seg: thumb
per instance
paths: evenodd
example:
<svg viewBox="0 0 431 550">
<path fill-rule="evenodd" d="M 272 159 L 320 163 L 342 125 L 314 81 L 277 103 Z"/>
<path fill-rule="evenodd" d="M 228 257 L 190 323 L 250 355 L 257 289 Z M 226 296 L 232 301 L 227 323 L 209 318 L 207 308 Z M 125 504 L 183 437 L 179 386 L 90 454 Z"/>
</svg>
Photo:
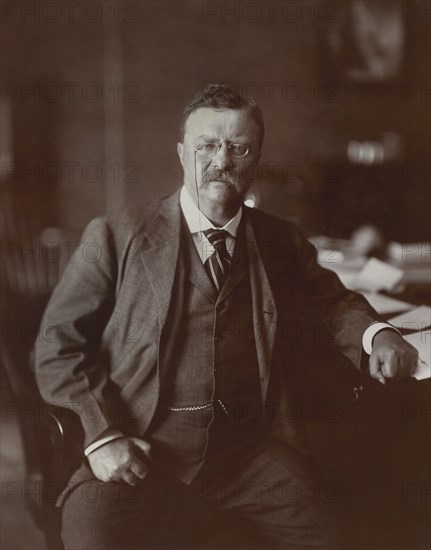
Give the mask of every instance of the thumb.
<svg viewBox="0 0 431 550">
<path fill-rule="evenodd" d="M 144 454 L 148 456 L 150 454 L 151 446 L 149 443 L 142 439 L 137 437 L 132 437 L 130 438 L 134 445 L 135 446 L 141 450 Z"/>
<path fill-rule="evenodd" d="M 385 378 L 383 375 L 381 368 L 381 362 L 379 357 L 376 353 L 372 353 L 370 356 L 369 363 L 369 372 L 371 376 L 372 377 L 380 382 L 380 383 L 385 384 L 386 382 Z"/>
</svg>

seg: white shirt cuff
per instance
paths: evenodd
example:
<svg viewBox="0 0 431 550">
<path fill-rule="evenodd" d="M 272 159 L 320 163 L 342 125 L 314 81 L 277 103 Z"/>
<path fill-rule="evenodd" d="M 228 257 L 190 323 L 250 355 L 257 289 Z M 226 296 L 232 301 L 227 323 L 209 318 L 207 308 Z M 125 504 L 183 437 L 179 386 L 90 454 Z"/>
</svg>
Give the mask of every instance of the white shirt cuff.
<svg viewBox="0 0 431 550">
<path fill-rule="evenodd" d="M 85 456 L 87 456 L 95 450 L 105 444 L 115 439 L 119 438 L 124 437 L 124 434 L 119 430 L 115 428 L 108 428 L 102 435 L 102 436 L 97 439 L 87 447 L 84 451 Z"/>
<path fill-rule="evenodd" d="M 365 352 L 370 355 L 372 351 L 373 340 L 377 333 L 385 329 L 390 329 L 396 332 L 401 335 L 401 334 L 396 328 L 391 325 L 387 323 L 381 322 L 375 322 L 368 327 L 364 332 L 362 340 L 362 345 Z"/>
</svg>

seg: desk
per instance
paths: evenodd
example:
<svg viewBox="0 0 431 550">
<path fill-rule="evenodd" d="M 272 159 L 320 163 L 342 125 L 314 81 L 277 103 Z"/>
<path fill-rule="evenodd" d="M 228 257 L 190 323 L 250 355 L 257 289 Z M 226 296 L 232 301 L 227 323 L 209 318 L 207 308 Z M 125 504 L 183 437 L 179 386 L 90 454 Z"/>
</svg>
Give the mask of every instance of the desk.
<svg viewBox="0 0 431 550">
<path fill-rule="evenodd" d="M 306 434 L 318 463 L 324 483 L 319 495 L 342 530 L 343 540 L 341 547 L 356 550 L 382 549 L 387 550 L 424 550 L 430 548 L 431 538 L 429 516 L 431 481 L 431 440 L 430 435 L 431 379 L 419 381 L 413 378 L 401 381 L 388 382 L 385 386 L 365 375 L 359 373 L 353 365 L 342 363 L 322 371 L 322 363 L 316 364 L 316 369 L 303 376 L 301 400 Z M 364 388 L 357 402 L 348 400 L 345 390 L 349 379 Z M 322 413 L 316 417 L 316 409 Z"/>
<path fill-rule="evenodd" d="M 322 266 L 335 272 L 346 287 L 352 290 L 362 293 L 383 319 L 391 322 L 391 318 L 403 312 L 409 311 L 413 314 L 409 320 L 409 330 L 403 333 L 408 341 L 415 323 L 417 327 L 416 331 L 426 331 L 421 335 L 422 341 L 420 346 L 416 346 L 414 337 L 410 336 L 411 342 L 421 354 L 421 358 L 430 366 L 431 356 L 431 350 L 427 350 L 423 344 L 424 338 L 427 344 L 431 344 L 431 312 L 427 313 L 425 321 L 414 318 L 415 307 L 424 305 L 431 306 L 431 259 L 429 243 L 402 245 L 393 243 L 387 247 L 390 257 L 384 261 L 358 254 L 357 246 L 351 241 L 343 239 L 331 239 L 321 236 L 309 239 L 318 251 L 318 260 Z M 396 325 L 402 331 L 403 325 Z"/>
<path fill-rule="evenodd" d="M 310 407 L 324 400 L 338 413 L 337 422 L 316 422 L 313 416 L 307 421 L 307 429 L 314 451 L 319 458 L 329 483 L 333 483 L 341 498 L 336 511 L 345 530 L 345 547 L 367 549 L 373 548 L 423 550 L 431 546 L 430 512 L 429 507 L 431 487 L 431 440 L 430 435 L 431 379 L 419 380 L 412 378 L 401 381 L 390 381 L 384 386 L 368 377 L 359 378 L 356 372 L 344 364 L 332 377 L 329 371 L 323 374 L 311 373 L 305 383 Z M 431 261 L 415 262 L 391 262 L 404 271 L 401 281 L 393 291 L 379 293 L 376 297 L 396 299 L 392 302 L 380 301 L 386 308 L 382 316 L 386 321 L 403 311 L 408 311 L 419 305 L 431 305 Z M 342 254 L 343 245 L 331 249 L 334 239 L 329 242 L 318 242 L 319 258 L 321 265 L 336 272 L 346 287 L 354 288 L 354 280 L 367 261 L 365 257 L 349 257 Z M 344 401 L 334 388 L 341 386 L 340 378 L 348 376 L 365 387 L 357 403 Z"/>
</svg>

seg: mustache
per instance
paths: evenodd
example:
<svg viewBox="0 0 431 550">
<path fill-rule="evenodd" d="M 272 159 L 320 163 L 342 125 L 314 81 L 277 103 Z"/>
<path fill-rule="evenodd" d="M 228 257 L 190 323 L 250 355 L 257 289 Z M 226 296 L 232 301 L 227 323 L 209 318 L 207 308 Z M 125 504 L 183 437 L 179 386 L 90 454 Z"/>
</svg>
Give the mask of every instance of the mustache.
<svg viewBox="0 0 431 550">
<path fill-rule="evenodd" d="M 202 176 L 202 184 L 207 184 L 210 182 L 215 180 L 224 182 L 231 185 L 234 185 L 238 183 L 238 175 L 230 171 L 231 172 L 215 169 L 217 170 L 206 171 Z"/>
</svg>

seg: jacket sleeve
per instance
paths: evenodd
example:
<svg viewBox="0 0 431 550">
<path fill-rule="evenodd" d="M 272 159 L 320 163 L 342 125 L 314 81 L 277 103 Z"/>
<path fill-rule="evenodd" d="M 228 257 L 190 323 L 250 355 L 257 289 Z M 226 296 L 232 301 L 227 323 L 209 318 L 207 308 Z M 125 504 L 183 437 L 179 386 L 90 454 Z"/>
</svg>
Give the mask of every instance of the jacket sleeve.
<svg viewBox="0 0 431 550">
<path fill-rule="evenodd" d="M 87 227 L 80 242 L 51 297 L 43 317 L 35 347 L 35 367 L 38 386 L 45 401 L 61 407 L 70 408 L 80 416 L 85 434 L 84 446 L 88 445 L 109 427 L 115 424 L 111 401 L 105 394 L 108 378 L 107 367 L 99 364 L 99 353 L 102 335 L 114 307 L 117 270 L 116 249 L 112 233 L 106 221 L 102 218 L 96 218 Z"/>
<path fill-rule="evenodd" d="M 362 338 L 366 329 L 380 317 L 368 303 L 364 297 L 345 288 L 336 274 L 332 271 L 321 267 L 317 260 L 317 252 L 315 248 L 299 231 L 295 229 L 298 254 L 297 287 L 301 296 L 301 303 L 307 312 L 314 320 L 314 333 L 317 340 L 325 331 L 331 341 L 357 368 L 361 368 L 362 363 L 365 353 L 362 347 Z"/>
</svg>

